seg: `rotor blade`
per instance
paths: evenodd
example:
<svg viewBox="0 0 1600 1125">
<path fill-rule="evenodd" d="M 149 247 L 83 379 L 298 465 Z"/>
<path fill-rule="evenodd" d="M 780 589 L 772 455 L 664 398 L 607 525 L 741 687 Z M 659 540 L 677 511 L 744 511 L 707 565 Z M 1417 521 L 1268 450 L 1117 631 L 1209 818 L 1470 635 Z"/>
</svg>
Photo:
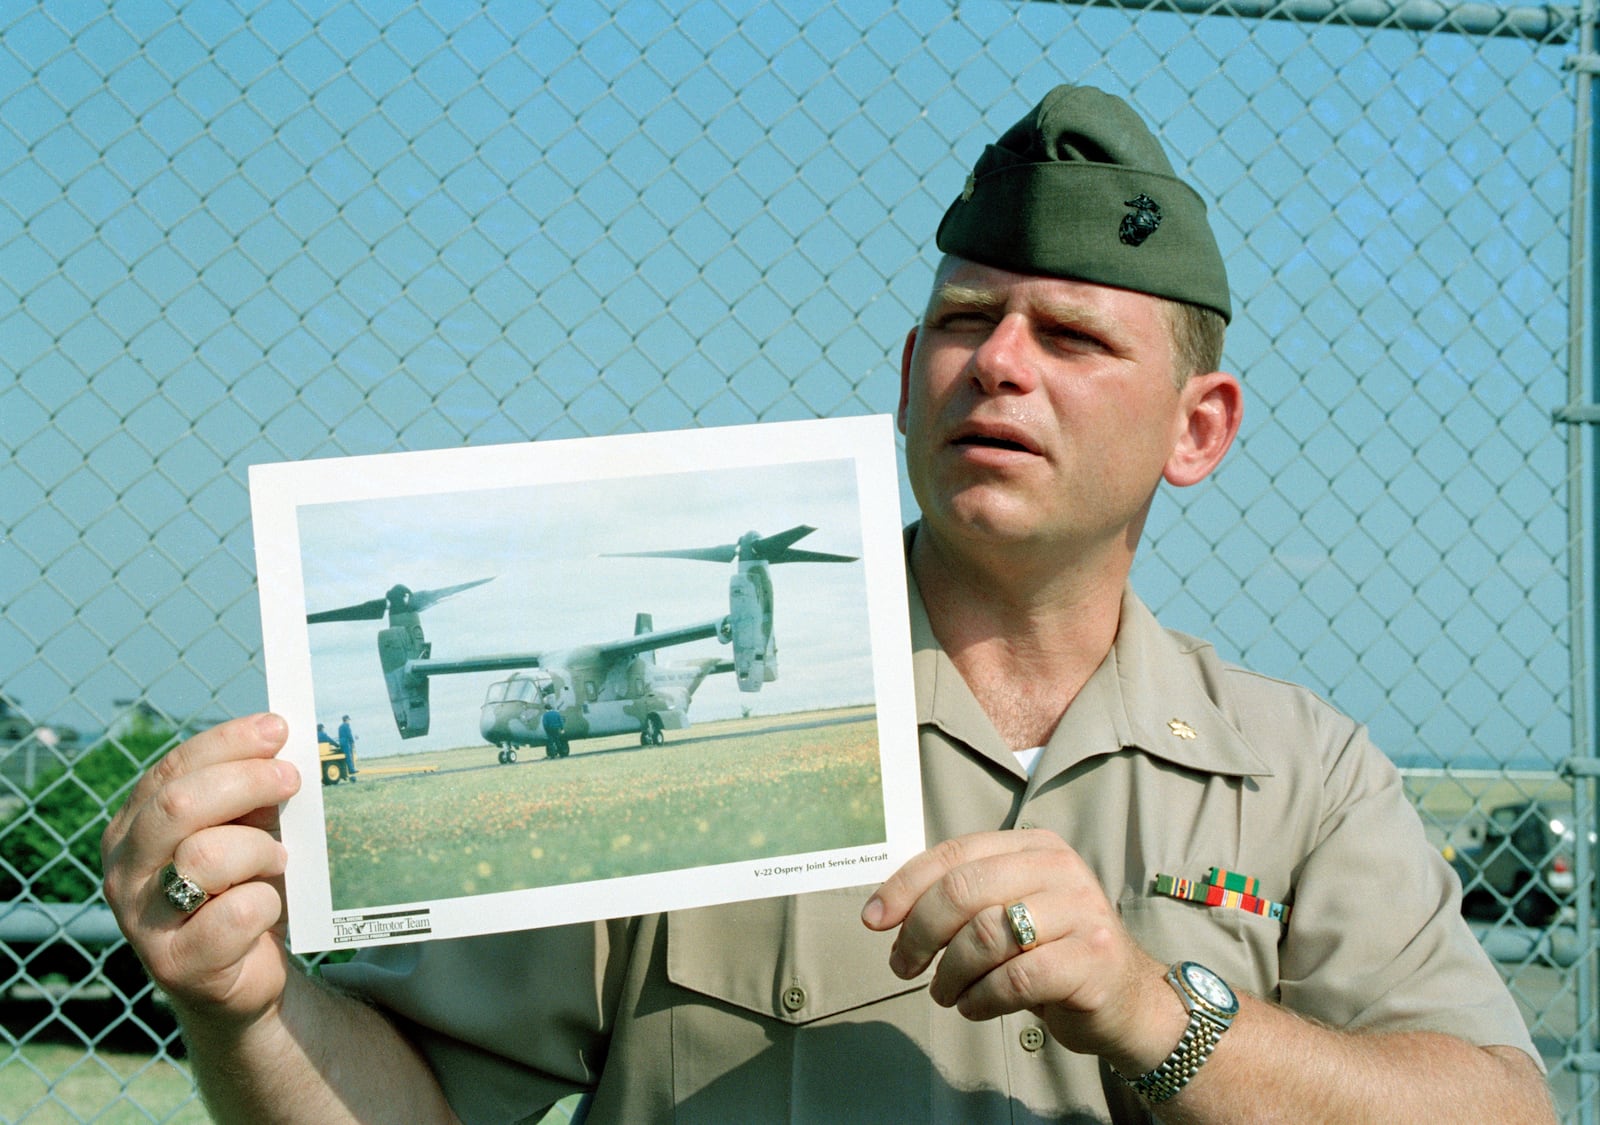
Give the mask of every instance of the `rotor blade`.
<svg viewBox="0 0 1600 1125">
<path fill-rule="evenodd" d="M 813 533 L 817 528 L 806 525 L 797 526 L 767 537 L 757 537 L 754 532 L 747 534 L 737 543 L 713 547 L 612 554 L 602 557 L 650 557 L 695 559 L 705 561 L 728 562 L 740 557 L 743 549 L 745 558 L 764 560 L 769 563 L 808 562 L 854 562 L 857 557 L 793 549 L 790 545 Z"/>
<path fill-rule="evenodd" d="M 355 605 L 306 615 L 309 624 L 345 621 L 380 620 L 392 606 L 415 612 L 420 612 L 455 594 L 493 580 L 492 577 L 438 589 L 412 592 L 401 586 L 394 587 L 384 596 Z M 404 600 L 395 602 L 397 596 Z"/>
<path fill-rule="evenodd" d="M 773 535 L 754 540 L 749 547 L 754 556 L 773 564 L 797 562 L 855 562 L 857 557 L 792 548 L 792 544 L 814 532 L 816 528 L 804 524 Z"/>
<path fill-rule="evenodd" d="M 360 604 L 331 610 L 307 614 L 307 623 L 312 624 L 342 621 L 377 620 L 383 617 L 388 604 L 386 598 L 377 598 Z"/>
<path fill-rule="evenodd" d="M 848 556 L 804 550 L 790 550 L 782 551 L 775 555 L 769 555 L 765 556 L 768 562 L 774 564 L 796 562 L 816 562 L 820 563 L 835 562 L 843 563 L 857 561 L 857 556 Z"/>
<path fill-rule="evenodd" d="M 605 553 L 600 557 L 639 557 L 680 558 L 719 562 L 730 562 L 736 557 L 737 545 L 730 544 L 716 547 L 690 549 L 616 553 Z"/>
<path fill-rule="evenodd" d="M 447 598 L 471 588 L 493 581 L 492 577 L 438 589 L 414 592 L 411 597 L 411 608 L 418 613 Z"/>
<path fill-rule="evenodd" d="M 798 525 L 790 529 L 770 536 L 757 539 L 753 547 L 760 557 L 765 558 L 769 561 L 774 561 L 774 557 L 792 544 L 814 532 L 816 528 L 806 525 Z"/>
</svg>

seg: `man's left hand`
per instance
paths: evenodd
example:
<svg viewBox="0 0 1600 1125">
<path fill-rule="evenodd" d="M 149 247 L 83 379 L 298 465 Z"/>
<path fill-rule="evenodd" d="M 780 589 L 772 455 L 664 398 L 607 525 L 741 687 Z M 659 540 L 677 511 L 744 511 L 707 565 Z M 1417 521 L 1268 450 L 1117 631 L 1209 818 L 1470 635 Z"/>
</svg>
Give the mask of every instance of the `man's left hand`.
<svg viewBox="0 0 1600 1125">
<path fill-rule="evenodd" d="M 1041 1018 L 1056 1039 L 1073 1051 L 1103 1056 L 1122 1073 L 1141 1073 L 1162 1060 L 1182 1033 L 1186 1017 L 1176 994 L 1164 981 L 1165 968 L 1137 946 L 1087 864 L 1058 835 L 1041 829 L 980 833 L 944 841 L 908 861 L 877 890 L 863 910 L 863 922 L 874 931 L 899 928 L 890 957 L 890 968 L 904 980 L 919 975 L 944 951 L 929 987 L 932 1000 L 976 1021 L 1026 1009 Z M 1007 906 L 1023 902 L 1036 928 L 1036 944 L 1023 950 L 1008 918 Z"/>
</svg>

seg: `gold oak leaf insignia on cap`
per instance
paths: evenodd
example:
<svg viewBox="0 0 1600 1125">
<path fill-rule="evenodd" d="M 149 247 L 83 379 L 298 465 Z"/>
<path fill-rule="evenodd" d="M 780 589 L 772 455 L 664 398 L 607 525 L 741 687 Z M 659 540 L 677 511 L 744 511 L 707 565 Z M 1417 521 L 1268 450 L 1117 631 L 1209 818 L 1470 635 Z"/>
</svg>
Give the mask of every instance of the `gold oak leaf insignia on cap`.
<svg viewBox="0 0 1600 1125">
<path fill-rule="evenodd" d="M 1198 735 L 1196 730 L 1188 723 L 1180 719 L 1171 719 L 1167 724 L 1171 733 L 1176 737 L 1187 741 L 1196 739 Z"/>
<path fill-rule="evenodd" d="M 1122 242 L 1133 247 L 1141 246 L 1159 227 L 1162 215 L 1160 206 L 1146 194 L 1140 193 L 1131 200 L 1124 201 L 1124 205 L 1133 208 L 1133 212 L 1122 217 L 1119 229 L 1119 236 Z"/>
</svg>

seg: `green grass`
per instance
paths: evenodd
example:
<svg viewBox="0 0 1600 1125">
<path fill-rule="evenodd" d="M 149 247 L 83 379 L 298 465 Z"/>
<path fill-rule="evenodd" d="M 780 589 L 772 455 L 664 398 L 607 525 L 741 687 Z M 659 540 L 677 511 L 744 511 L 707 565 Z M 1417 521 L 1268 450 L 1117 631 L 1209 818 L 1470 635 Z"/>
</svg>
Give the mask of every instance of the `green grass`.
<svg viewBox="0 0 1600 1125">
<path fill-rule="evenodd" d="M 557 885 L 879 843 L 885 835 L 875 722 L 863 721 L 796 729 L 760 730 L 669 742 L 665 747 L 584 753 L 580 742 L 571 758 L 390 779 L 364 786 L 339 786 L 325 794 L 333 907 L 345 909 Z"/>
<path fill-rule="evenodd" d="M 211 1121 L 199 1100 L 188 1073 L 181 1063 L 139 1055 L 97 1051 L 90 1055 L 82 1047 L 54 1044 L 25 1044 L 0 1062 L 0 1121 L 22 1125 L 53 1125 L 92 1120 L 99 1125 L 159 1121 L 181 1125 Z"/>
</svg>

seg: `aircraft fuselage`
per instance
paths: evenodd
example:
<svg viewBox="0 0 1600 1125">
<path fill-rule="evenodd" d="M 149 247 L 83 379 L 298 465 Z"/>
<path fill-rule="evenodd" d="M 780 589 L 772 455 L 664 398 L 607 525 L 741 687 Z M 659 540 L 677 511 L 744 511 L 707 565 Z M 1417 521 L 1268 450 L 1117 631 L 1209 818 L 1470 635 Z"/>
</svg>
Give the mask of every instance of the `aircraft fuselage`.
<svg viewBox="0 0 1600 1125">
<path fill-rule="evenodd" d="M 578 659 L 564 668 L 517 673 L 490 686 L 480 712 L 480 731 L 486 742 L 504 749 L 547 745 L 543 719 L 546 701 L 561 713 L 566 741 L 620 734 L 639 734 L 646 744 L 659 743 L 662 731 L 686 729 L 690 724 L 686 713 L 694 690 L 712 672 L 732 669 L 716 658 L 678 665 L 656 665 L 643 657 L 604 669 Z"/>
</svg>

